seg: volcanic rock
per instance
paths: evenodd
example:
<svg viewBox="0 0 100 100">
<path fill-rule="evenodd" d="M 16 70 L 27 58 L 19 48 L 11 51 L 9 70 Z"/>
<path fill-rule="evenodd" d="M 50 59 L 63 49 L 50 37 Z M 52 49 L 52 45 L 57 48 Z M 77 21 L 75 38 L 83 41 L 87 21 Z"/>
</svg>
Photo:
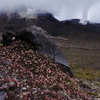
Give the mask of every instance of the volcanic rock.
<svg viewBox="0 0 100 100">
<path fill-rule="evenodd" d="M 55 62 L 60 64 L 63 65 L 64 69 L 65 67 L 64 72 L 66 69 L 66 72 L 70 72 L 69 73 L 72 78 L 72 73 L 70 68 L 69 67 L 68 63 L 67 63 L 65 58 L 63 56 L 59 49 L 52 39 L 50 37 L 48 33 L 41 28 L 36 26 L 35 24 L 34 26 L 28 27 L 30 28 L 25 28 L 21 30 L 20 30 L 19 34 L 16 34 L 12 32 L 9 32 L 9 31 L 2 35 L 3 40 L 2 41 L 4 45 L 8 45 L 10 44 L 17 39 L 20 39 L 25 41 L 33 46 L 33 49 L 40 53 L 46 54 L 45 55 L 49 58 L 55 60 Z"/>
<path fill-rule="evenodd" d="M 36 51 L 37 50 L 39 53 L 42 53 L 46 55 L 47 55 L 48 58 L 56 60 L 55 61 L 55 62 L 60 64 L 66 66 L 65 68 L 67 72 L 69 72 L 71 77 L 72 77 L 72 73 L 70 68 L 69 67 L 68 63 L 67 63 L 65 58 L 63 56 L 59 49 L 52 39 L 49 37 L 48 33 L 41 28 L 34 25 L 35 26 L 28 27 L 30 28 L 26 28 L 22 30 L 21 30 L 18 36 L 18 38 L 32 44 L 32 45 Z"/>
<path fill-rule="evenodd" d="M 8 45 L 14 41 L 16 36 L 16 34 L 12 32 L 8 31 L 7 32 L 2 34 L 2 42 L 4 45 Z"/>
<path fill-rule="evenodd" d="M 0 100 L 4 100 L 5 98 L 5 92 L 1 91 L 0 92 Z"/>
</svg>

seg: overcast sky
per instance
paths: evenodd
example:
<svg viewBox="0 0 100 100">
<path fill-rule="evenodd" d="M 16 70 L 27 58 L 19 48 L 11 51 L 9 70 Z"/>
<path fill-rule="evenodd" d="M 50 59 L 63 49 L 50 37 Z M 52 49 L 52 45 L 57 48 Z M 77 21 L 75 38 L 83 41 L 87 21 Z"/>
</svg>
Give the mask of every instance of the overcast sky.
<svg viewBox="0 0 100 100">
<path fill-rule="evenodd" d="M 40 10 L 49 12 L 53 14 L 57 19 L 62 20 L 75 18 L 79 18 L 83 20 L 81 21 L 89 20 L 95 22 L 100 22 L 100 0 L 0 0 L 0 10 L 5 10 L 7 11 L 9 9 L 11 11 L 22 5 L 26 6 L 27 8 L 31 7 L 30 8 L 34 10 L 32 12 L 32 10 L 30 11 L 31 13 L 36 10 Z"/>
</svg>

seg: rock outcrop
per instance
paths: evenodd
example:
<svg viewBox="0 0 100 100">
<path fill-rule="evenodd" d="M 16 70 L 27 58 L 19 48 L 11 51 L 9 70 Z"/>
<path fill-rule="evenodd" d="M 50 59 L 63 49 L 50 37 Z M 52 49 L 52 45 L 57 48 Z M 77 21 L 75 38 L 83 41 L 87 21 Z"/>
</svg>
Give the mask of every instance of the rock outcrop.
<svg viewBox="0 0 100 100">
<path fill-rule="evenodd" d="M 5 98 L 5 93 L 2 91 L 0 91 L 0 100 L 4 100 Z"/>
<path fill-rule="evenodd" d="M 48 58 L 52 59 L 57 63 L 61 64 L 64 68 L 64 71 L 69 73 L 69 76 L 72 77 L 73 75 L 71 70 L 67 62 L 66 61 L 66 60 L 55 43 L 54 42 L 49 36 L 48 33 L 41 28 L 34 25 L 35 26 L 31 26 L 31 27 L 20 30 L 19 34 L 15 35 L 13 34 L 15 33 L 11 33 L 7 32 L 7 33 L 3 35 L 3 41 L 4 45 L 8 44 L 7 45 L 16 39 L 20 39 L 27 42 L 28 43 L 30 43 L 33 47 L 33 49 L 40 53 L 41 53 L 45 54 Z"/>
<path fill-rule="evenodd" d="M 69 67 L 68 62 L 67 64 L 66 60 L 62 54 L 57 46 L 51 38 L 50 38 L 48 33 L 41 28 L 34 25 L 35 26 L 32 26 L 28 28 L 22 29 L 18 35 L 18 38 L 22 40 L 26 40 L 25 41 L 32 44 L 33 47 L 34 45 L 34 49 L 41 53 L 45 54 L 45 56 L 46 54 L 48 58 L 53 59 L 54 59 L 56 63 L 58 63 L 62 65 L 64 65 L 65 70 L 69 73 L 72 78 L 72 73 L 70 68 Z"/>
<path fill-rule="evenodd" d="M 2 34 L 2 41 L 1 41 L 4 45 L 8 45 L 14 41 L 16 37 L 16 34 L 13 32 L 7 31 L 7 32 Z"/>
</svg>

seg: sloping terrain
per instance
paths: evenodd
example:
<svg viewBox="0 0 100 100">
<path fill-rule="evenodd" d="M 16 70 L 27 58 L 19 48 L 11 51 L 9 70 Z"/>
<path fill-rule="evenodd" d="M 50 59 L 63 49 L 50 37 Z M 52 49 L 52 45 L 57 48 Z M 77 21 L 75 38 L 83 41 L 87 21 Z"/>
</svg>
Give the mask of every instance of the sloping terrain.
<svg viewBox="0 0 100 100">
<path fill-rule="evenodd" d="M 64 74 L 62 70 L 61 72 L 60 66 L 54 62 L 55 61 L 49 59 L 45 56 L 44 55 L 39 53 L 32 50 L 32 46 L 23 41 L 19 40 L 12 43 L 12 44 L 6 47 L 0 46 L 0 85 L 1 83 L 0 90 L 1 90 L 0 93 L 3 92 L 4 92 L 6 100 L 17 100 L 15 99 L 22 100 L 64 100 L 70 100 L 75 99 L 80 100 L 95 100 L 88 94 L 87 94 L 83 91 L 81 91 L 85 89 L 83 88 L 80 89 L 79 85 L 65 73 Z M 91 92 L 91 89 L 90 90 Z"/>
<path fill-rule="evenodd" d="M 69 22 L 71 23 L 65 22 L 67 23 L 63 23 L 55 19 L 51 14 L 47 13 L 48 14 L 39 14 L 36 19 L 32 19 L 20 18 L 18 15 L 14 14 L 16 16 L 12 16 L 12 18 L 10 19 L 5 15 L 2 17 L 0 17 L 0 31 L 4 32 L 6 31 L 10 31 L 14 32 L 19 33 L 19 30 L 23 28 L 28 27 L 35 24 L 41 27 L 45 30 L 51 35 L 56 36 L 54 37 L 53 38 L 55 42 L 56 42 L 63 54 L 66 58 L 68 63 L 71 67 L 75 75 L 75 78 L 78 78 L 78 80 L 76 79 L 82 88 L 84 90 L 88 93 L 96 97 L 100 97 L 100 84 L 99 86 L 100 80 L 100 37 L 99 24 L 95 24 L 91 26 L 91 24 L 85 25 L 83 25 L 75 23 Z M 4 58 L 8 61 L 6 63 L 2 63 L 1 61 L 1 68 L 9 65 L 9 61 L 6 57 L 9 52 L 6 52 L 6 49 L 7 50 L 15 45 L 16 44 L 13 44 L 9 47 L 2 47 L 1 45 L 3 44 L 0 44 L 0 45 L 1 55 L 5 48 Z M 26 61 L 26 63 L 30 63 L 32 62 Z M 9 59 L 12 55 L 8 57 Z M 21 56 L 18 56 L 18 60 L 19 58 Z M 26 75 L 25 77 L 27 78 L 28 76 Z M 35 87 L 35 92 L 37 91 Z M 16 81 L 13 83 L 16 84 Z M 27 70 L 26 68 L 25 66 L 25 70 Z M 52 71 L 55 70 L 54 68 Z M 47 95 L 51 95 L 51 92 L 50 94 Z M 95 28 L 95 29 L 92 28 L 96 27 Z M 18 41 L 17 45 L 19 43 Z M 88 79 L 89 81 L 89 82 L 87 81 Z M 7 90 L 9 89 L 7 88 L 6 88 Z M 28 93 L 24 94 L 27 95 L 27 94 Z M 21 97 L 23 97 L 22 94 Z M 60 37 L 55 37 L 58 36 Z M 18 52 L 20 51 L 19 49 Z M 12 50 L 11 53 L 13 52 Z M 39 53 L 34 53 L 37 54 Z M 4 69 L 7 70 L 9 69 Z M 2 69 L 1 71 L 3 72 Z M 70 83 L 69 81 L 68 84 Z M 64 96 L 66 95 L 61 95 Z M 1 56 L 0 58 L 1 60 Z M 7 72 L 6 70 L 5 72 Z M 53 73 L 55 73 L 56 71 Z M 12 74 L 11 76 L 13 76 Z M 67 97 L 69 97 L 68 95 Z M 52 98 L 51 96 L 50 98 Z M 9 100 L 11 100 L 10 98 Z M 28 100 L 27 98 L 26 100 Z M 59 98 L 58 100 L 60 100 Z M 66 100 L 65 98 L 64 100 Z M 84 98 L 83 100 L 85 100 Z M 29 51 L 30 53 L 30 50 Z M 11 62 L 10 63 L 11 65 Z M 20 74 L 20 71 L 19 72 Z M 24 72 L 23 73 L 24 75 Z M 19 74 L 18 75 L 19 77 Z M 73 97 L 74 99 L 74 96 Z"/>
</svg>

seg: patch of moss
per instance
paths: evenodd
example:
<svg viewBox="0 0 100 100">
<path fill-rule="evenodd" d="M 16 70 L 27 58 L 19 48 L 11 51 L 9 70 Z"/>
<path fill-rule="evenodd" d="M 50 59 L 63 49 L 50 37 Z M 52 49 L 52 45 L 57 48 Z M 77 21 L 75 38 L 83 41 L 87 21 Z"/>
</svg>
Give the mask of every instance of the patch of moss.
<svg viewBox="0 0 100 100">
<path fill-rule="evenodd" d="M 88 67 L 80 68 L 79 67 L 79 66 L 74 65 L 76 64 L 71 64 L 70 62 L 70 65 L 75 75 L 75 77 L 80 78 L 84 80 L 96 81 L 96 80 L 100 81 L 99 79 L 100 75 L 100 71 L 99 70 L 95 70 L 95 71 L 92 69 Z"/>
<path fill-rule="evenodd" d="M 94 93 L 89 91 L 86 91 L 88 94 L 93 96 L 98 97 L 98 93 Z"/>
</svg>

